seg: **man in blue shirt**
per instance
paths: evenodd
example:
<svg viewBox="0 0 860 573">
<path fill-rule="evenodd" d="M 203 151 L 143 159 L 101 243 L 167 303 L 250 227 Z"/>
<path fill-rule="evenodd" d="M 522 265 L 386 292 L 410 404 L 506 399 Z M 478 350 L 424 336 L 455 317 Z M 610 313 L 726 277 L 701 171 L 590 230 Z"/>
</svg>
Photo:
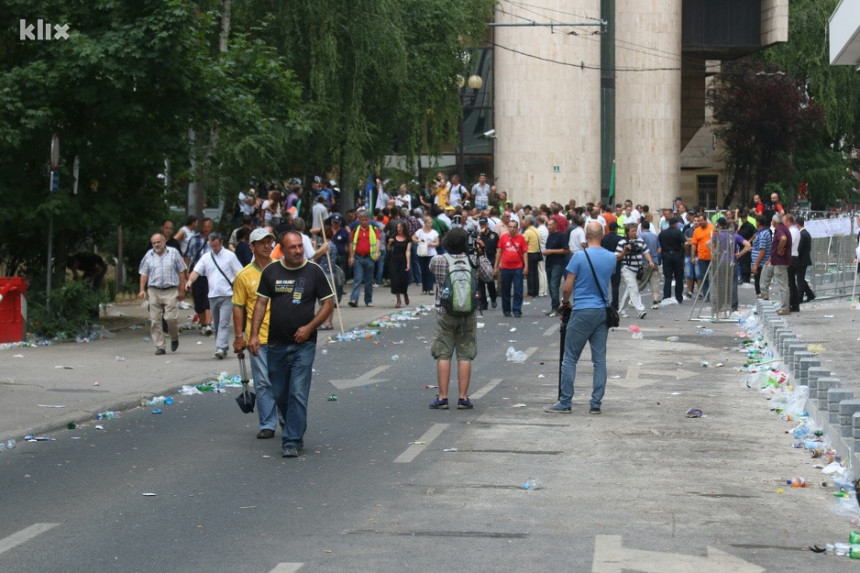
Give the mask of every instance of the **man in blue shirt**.
<svg viewBox="0 0 860 573">
<path fill-rule="evenodd" d="M 562 278 L 567 262 L 567 257 L 569 253 L 568 244 L 565 234 L 558 231 L 556 221 L 550 217 L 547 221 L 548 235 L 543 253 L 546 264 L 546 272 L 551 305 L 548 317 L 556 316 L 560 303 L 559 294 Z"/>
<path fill-rule="evenodd" d="M 575 254 L 571 259 L 567 267 L 568 272 L 562 292 L 561 308 L 570 308 L 571 294 L 573 298 L 572 312 L 567 327 L 560 385 L 561 390 L 558 403 L 543 409 L 550 413 L 571 413 L 571 407 L 577 363 L 587 341 L 590 346 L 593 368 L 593 386 L 589 413 L 599 415 L 607 378 L 606 361 L 606 348 L 608 333 L 605 309 L 608 305 L 607 290 L 616 265 L 616 255 L 601 247 L 601 242 L 604 232 L 599 222 L 593 221 L 586 225 L 586 236 L 587 248 Z"/>
</svg>

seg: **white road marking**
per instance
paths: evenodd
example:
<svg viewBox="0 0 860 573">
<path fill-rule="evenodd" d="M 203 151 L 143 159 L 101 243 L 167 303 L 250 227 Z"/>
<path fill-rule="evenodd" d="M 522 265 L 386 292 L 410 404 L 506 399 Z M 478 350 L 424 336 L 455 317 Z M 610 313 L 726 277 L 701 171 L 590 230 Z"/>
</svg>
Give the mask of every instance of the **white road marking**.
<svg viewBox="0 0 860 573">
<path fill-rule="evenodd" d="M 387 379 L 373 379 L 374 376 L 386 370 L 392 366 L 390 365 L 381 365 L 355 378 L 349 379 L 341 379 L 331 380 L 331 383 L 339 390 L 387 381 Z"/>
<path fill-rule="evenodd" d="M 478 399 L 482 398 L 499 384 L 503 379 L 492 379 L 485 385 L 477 391 L 469 395 L 469 397 L 474 399 Z"/>
<path fill-rule="evenodd" d="M 624 379 L 611 379 L 612 384 L 624 387 L 630 389 L 638 388 L 656 383 L 660 380 L 671 379 L 678 380 L 682 380 L 694 377 L 696 374 L 692 371 L 680 369 L 660 368 L 649 368 L 641 366 L 629 366 L 626 375 Z"/>
<path fill-rule="evenodd" d="M 559 333 L 559 326 L 560 325 L 556 324 L 547 329 L 543 334 L 544 337 L 552 336 L 553 335 Z"/>
<path fill-rule="evenodd" d="M 412 461 L 446 429 L 448 428 L 449 424 L 443 423 L 435 423 L 431 428 L 420 437 L 415 444 L 410 445 L 403 453 L 394 460 L 394 463 L 408 463 Z"/>
<path fill-rule="evenodd" d="M 298 571 L 303 567 L 304 563 L 279 563 L 276 567 L 272 569 L 269 573 L 294 573 Z"/>
<path fill-rule="evenodd" d="M 538 349 L 538 347 L 529 347 L 524 351 L 526 355 L 530 358 Z"/>
<path fill-rule="evenodd" d="M 36 523 L 1 540 L 0 541 L 0 555 L 17 546 L 22 544 L 59 525 L 59 523 Z"/>
<path fill-rule="evenodd" d="M 594 556 L 591 573 L 621 573 L 625 571 L 636 571 L 644 573 L 678 573 L 694 571 L 698 573 L 763 573 L 764 569 L 739 558 L 711 547 L 707 547 L 708 557 L 672 553 L 638 550 L 622 547 L 622 536 L 604 535 L 596 535 L 595 540 Z"/>
</svg>

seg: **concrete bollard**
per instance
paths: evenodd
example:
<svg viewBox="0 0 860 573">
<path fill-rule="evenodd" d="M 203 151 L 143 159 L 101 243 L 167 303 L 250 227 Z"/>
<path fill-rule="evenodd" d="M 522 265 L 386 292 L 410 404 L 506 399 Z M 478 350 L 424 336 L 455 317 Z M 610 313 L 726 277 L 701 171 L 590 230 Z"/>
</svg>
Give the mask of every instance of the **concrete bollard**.
<svg viewBox="0 0 860 573">
<path fill-rule="evenodd" d="M 799 344 L 799 339 L 795 333 L 791 331 L 784 331 L 778 335 L 776 347 L 775 351 L 781 356 L 783 356 L 785 347 L 786 347 L 788 341 L 797 341 Z"/>
<path fill-rule="evenodd" d="M 852 416 L 852 420 L 853 434 L 855 441 L 855 451 L 857 451 L 857 446 L 860 445 L 860 412 L 855 412 Z"/>
<path fill-rule="evenodd" d="M 824 377 L 818 379 L 817 406 L 819 411 L 828 412 L 827 393 L 831 388 L 841 388 L 841 380 L 834 377 Z M 838 414 L 836 420 L 830 423 L 838 424 Z"/>
<path fill-rule="evenodd" d="M 840 434 L 844 437 L 853 437 L 853 417 L 854 413 L 860 412 L 860 400 L 855 399 L 843 399 L 838 403 L 839 419 L 839 428 Z"/>
<path fill-rule="evenodd" d="M 783 339 L 779 346 L 777 350 L 779 356 L 785 356 L 788 350 L 788 347 L 792 344 L 802 344 L 803 342 L 800 338 L 795 335 L 789 336 Z"/>
<path fill-rule="evenodd" d="M 826 368 L 818 366 L 809 368 L 807 375 L 807 384 L 810 390 L 810 398 L 814 399 L 818 399 L 818 379 L 821 378 L 830 376 L 830 371 Z"/>
<path fill-rule="evenodd" d="M 798 384 L 803 385 L 809 385 L 809 378 L 808 373 L 810 368 L 820 366 L 820 361 L 817 357 L 807 358 L 803 357 L 799 363 L 799 369 Z"/>
<path fill-rule="evenodd" d="M 803 382 L 800 381 L 801 373 L 801 369 L 800 365 L 802 359 L 814 358 L 814 353 L 804 350 L 795 352 L 794 352 L 790 361 L 791 367 L 790 371 L 793 377 L 794 383 L 799 385 Z"/>
</svg>

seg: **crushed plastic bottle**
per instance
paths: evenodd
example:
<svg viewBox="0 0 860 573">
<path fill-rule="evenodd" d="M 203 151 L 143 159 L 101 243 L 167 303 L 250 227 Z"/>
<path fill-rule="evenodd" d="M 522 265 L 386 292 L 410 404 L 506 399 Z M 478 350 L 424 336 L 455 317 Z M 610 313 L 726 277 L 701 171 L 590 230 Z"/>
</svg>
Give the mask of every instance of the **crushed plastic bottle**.
<svg viewBox="0 0 860 573">
<path fill-rule="evenodd" d="M 531 491 L 539 489 L 541 484 L 540 484 L 539 480 L 533 478 L 529 478 L 523 485 L 523 489 L 527 491 Z"/>
<path fill-rule="evenodd" d="M 524 363 L 528 357 L 525 352 L 520 351 L 516 351 L 514 347 L 512 346 L 507 349 L 506 356 L 507 361 L 518 363 Z"/>
<path fill-rule="evenodd" d="M 391 356 L 391 360 L 395 362 L 399 360 L 399 355 L 395 354 L 396 355 Z"/>
<path fill-rule="evenodd" d="M 666 340 L 670 342 L 677 342 L 681 339 L 677 336 L 668 336 Z"/>
<path fill-rule="evenodd" d="M 158 408 L 152 410 L 152 414 L 157 415 L 163 414 L 162 413 L 162 409 Z"/>
<path fill-rule="evenodd" d="M 107 411 L 96 414 L 96 420 L 101 420 L 118 418 L 120 416 L 119 412 L 115 411 Z"/>
<path fill-rule="evenodd" d="M 7 450 L 13 450 L 16 446 L 16 440 L 14 439 L 10 439 L 6 442 L 6 446 Z"/>
<path fill-rule="evenodd" d="M 790 480 L 786 480 L 786 484 L 791 486 L 793 488 L 807 488 L 808 486 L 807 482 L 804 478 L 800 477 L 796 477 Z"/>
<path fill-rule="evenodd" d="M 152 398 L 152 399 L 147 402 L 148 406 L 155 406 L 159 405 L 164 404 L 166 400 L 166 396 L 157 396 Z"/>
</svg>

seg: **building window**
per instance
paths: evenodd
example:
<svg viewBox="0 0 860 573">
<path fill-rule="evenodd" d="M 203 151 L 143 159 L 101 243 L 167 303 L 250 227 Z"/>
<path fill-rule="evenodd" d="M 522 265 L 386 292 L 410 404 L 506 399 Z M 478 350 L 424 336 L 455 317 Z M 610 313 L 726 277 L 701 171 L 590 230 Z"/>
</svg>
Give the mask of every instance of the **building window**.
<svg viewBox="0 0 860 573">
<path fill-rule="evenodd" d="M 718 175 L 697 175 L 697 192 L 698 204 L 701 208 L 708 209 L 717 209 L 718 181 Z"/>
</svg>

